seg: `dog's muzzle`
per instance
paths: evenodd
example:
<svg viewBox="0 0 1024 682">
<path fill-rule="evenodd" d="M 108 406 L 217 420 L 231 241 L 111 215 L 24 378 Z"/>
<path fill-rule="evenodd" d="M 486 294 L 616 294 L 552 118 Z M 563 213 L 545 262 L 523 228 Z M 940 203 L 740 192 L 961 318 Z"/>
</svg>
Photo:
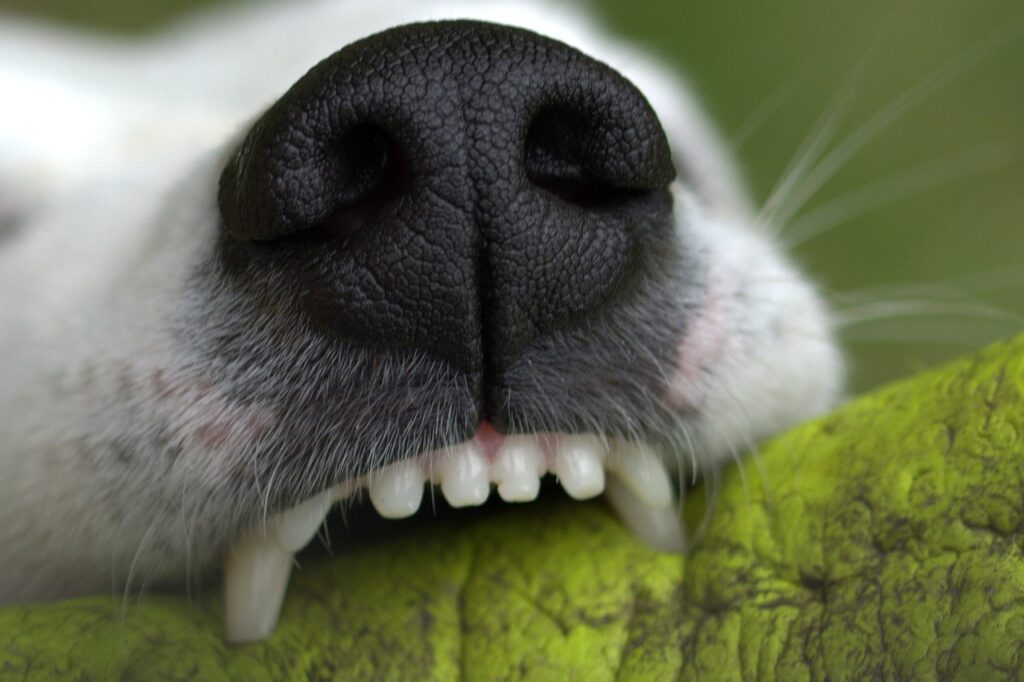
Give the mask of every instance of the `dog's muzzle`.
<svg viewBox="0 0 1024 682">
<path fill-rule="evenodd" d="M 467 21 L 408 24 L 349 45 L 314 67 L 257 121 L 222 172 L 218 199 L 223 222 L 222 254 L 229 271 L 262 272 L 303 315 L 314 333 L 369 349 L 419 349 L 465 374 L 480 399 L 481 417 L 501 427 L 499 402 L 506 372 L 537 337 L 583 324 L 614 300 L 628 295 L 648 250 L 655 249 L 672 226 L 668 186 L 675 174 L 666 137 L 650 105 L 632 84 L 610 68 L 565 45 L 523 30 Z"/>
</svg>

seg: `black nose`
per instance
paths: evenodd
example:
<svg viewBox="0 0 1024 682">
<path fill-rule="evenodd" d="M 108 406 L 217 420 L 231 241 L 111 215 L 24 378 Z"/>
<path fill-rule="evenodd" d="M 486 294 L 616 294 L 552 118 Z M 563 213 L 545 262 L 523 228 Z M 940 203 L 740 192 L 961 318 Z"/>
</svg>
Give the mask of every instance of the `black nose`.
<svg viewBox="0 0 1024 682">
<path fill-rule="evenodd" d="M 674 177 L 669 148 L 659 122 L 642 94 L 619 73 L 567 46 L 526 31 L 482 23 L 459 21 L 402 26 L 354 43 L 315 66 L 257 121 L 223 171 L 219 194 L 225 263 L 265 282 L 268 293 L 290 299 L 273 305 L 294 305 L 316 331 L 367 348 L 414 348 L 432 353 L 484 381 L 497 381 L 536 337 L 582 324 L 628 293 L 652 231 L 670 229 L 668 185 Z"/>
</svg>

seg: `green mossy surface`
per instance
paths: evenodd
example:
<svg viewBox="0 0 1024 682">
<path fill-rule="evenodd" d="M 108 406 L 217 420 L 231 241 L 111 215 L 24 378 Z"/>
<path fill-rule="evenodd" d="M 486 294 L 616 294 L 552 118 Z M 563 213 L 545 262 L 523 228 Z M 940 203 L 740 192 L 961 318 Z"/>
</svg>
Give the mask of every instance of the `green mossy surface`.
<svg viewBox="0 0 1024 682">
<path fill-rule="evenodd" d="M 0 679 L 39 680 L 377 680 L 786 680 L 1024 680 L 1024 342 L 1024 335 L 942 368 L 858 399 L 830 415 L 781 436 L 761 448 L 762 467 L 729 470 L 701 544 L 688 558 L 658 554 L 636 544 L 602 505 L 553 499 L 458 523 L 440 523 L 426 531 L 305 565 L 294 576 L 278 629 L 266 642 L 233 648 L 223 641 L 220 603 L 148 594 L 140 605 L 93 597 L 54 604 L 0 608 Z M 706 506 L 698 493 L 687 500 L 687 518 L 695 522 Z"/>
</svg>

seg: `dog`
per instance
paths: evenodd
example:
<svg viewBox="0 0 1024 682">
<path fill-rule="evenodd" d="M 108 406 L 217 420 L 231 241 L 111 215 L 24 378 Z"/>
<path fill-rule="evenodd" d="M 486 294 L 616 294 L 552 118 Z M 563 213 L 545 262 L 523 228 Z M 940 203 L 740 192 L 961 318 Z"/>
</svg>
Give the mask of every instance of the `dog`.
<svg viewBox="0 0 1024 682">
<path fill-rule="evenodd" d="M 605 35 L 578 10 L 552 2 L 313 2 L 236 9 L 167 31 L 144 45 L 109 45 L 12 22 L 0 32 L 0 348 L 0 602 L 47 600 L 146 583 L 172 586 L 223 569 L 228 635 L 234 641 L 258 640 L 273 630 L 294 552 L 310 541 L 331 505 L 367 493 L 380 515 L 401 518 L 417 511 L 425 485 L 437 485 L 452 507 L 481 505 L 493 491 L 512 503 L 532 500 L 542 475 L 554 474 L 568 494 L 583 499 L 603 494 L 637 537 L 662 550 L 681 550 L 686 542 L 675 508 L 674 479 L 714 470 L 765 436 L 831 408 L 842 391 L 843 365 L 828 312 L 815 288 L 758 224 L 730 157 L 683 81 L 643 51 Z"/>
</svg>

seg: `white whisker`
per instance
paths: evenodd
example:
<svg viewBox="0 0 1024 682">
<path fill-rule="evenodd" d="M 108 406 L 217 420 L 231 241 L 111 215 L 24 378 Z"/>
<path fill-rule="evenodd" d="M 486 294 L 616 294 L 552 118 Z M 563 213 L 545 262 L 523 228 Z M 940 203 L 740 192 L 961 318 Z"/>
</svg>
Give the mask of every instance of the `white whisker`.
<svg viewBox="0 0 1024 682">
<path fill-rule="evenodd" d="M 909 316 L 940 316 L 968 318 L 973 317 L 1019 322 L 1022 318 L 1018 315 L 1011 313 L 980 303 L 963 303 L 920 300 L 897 300 L 879 301 L 852 306 L 845 310 L 836 312 L 833 318 L 837 327 L 841 329 L 847 327 L 868 322 L 892 318 L 905 318 Z"/>
<path fill-rule="evenodd" d="M 1013 145 L 1000 144 L 983 146 L 958 156 L 930 163 L 868 184 L 830 200 L 786 224 L 783 242 L 785 248 L 791 249 L 839 225 L 912 195 L 949 184 L 957 180 L 1006 167 L 1020 158 L 1020 149 Z"/>
<path fill-rule="evenodd" d="M 832 141 L 840 124 L 847 114 L 858 86 L 869 64 L 882 43 L 883 29 L 878 35 L 859 60 L 842 86 L 802 141 L 754 220 L 755 229 L 778 231 L 775 215 L 789 202 L 790 195 L 803 180 L 809 170 L 820 158 Z M 892 16 L 886 26 L 892 27 Z"/>
<path fill-rule="evenodd" d="M 731 135 L 728 142 L 730 147 L 735 150 L 740 149 L 764 123 L 790 96 L 806 78 L 806 73 L 793 77 L 789 83 L 779 89 L 747 118 L 745 122 Z"/>
<path fill-rule="evenodd" d="M 791 196 L 786 195 L 786 206 L 779 200 L 764 215 L 765 222 L 784 225 L 843 167 L 872 140 L 916 106 L 938 91 L 955 78 L 970 69 L 1021 32 L 1021 25 L 1013 25 L 1009 29 L 997 33 L 967 52 L 951 60 L 928 75 L 922 80 L 886 105 L 858 127 L 813 167 Z"/>
</svg>

